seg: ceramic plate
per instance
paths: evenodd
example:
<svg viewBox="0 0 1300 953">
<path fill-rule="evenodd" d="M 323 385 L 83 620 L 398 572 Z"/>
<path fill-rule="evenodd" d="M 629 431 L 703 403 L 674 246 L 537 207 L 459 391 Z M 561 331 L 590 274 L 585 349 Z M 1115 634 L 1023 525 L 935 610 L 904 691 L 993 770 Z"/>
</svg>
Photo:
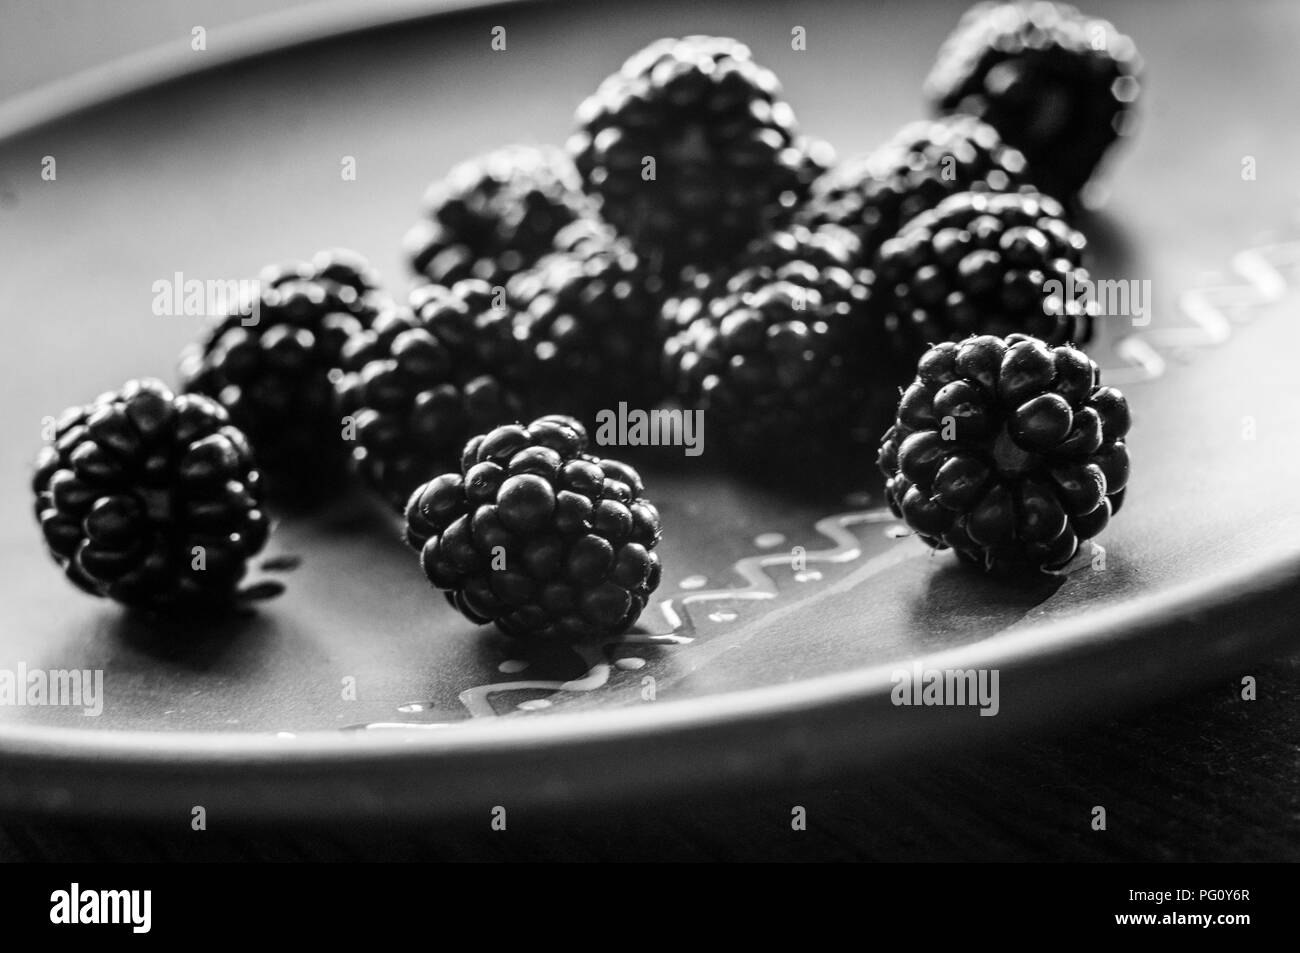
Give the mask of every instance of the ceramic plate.
<svg viewBox="0 0 1300 953">
<path fill-rule="evenodd" d="M 459 160 L 508 142 L 563 142 L 577 102 L 637 47 L 666 33 L 736 34 L 781 76 L 804 127 L 849 155 L 871 147 L 921 112 L 920 81 L 961 8 L 946 4 L 685 4 L 565 4 L 446 7 L 369 22 L 209 37 L 210 60 L 185 48 L 0 111 L 0 260 L 6 262 L 3 439 L 0 443 L 0 668 L 103 670 L 103 712 L 49 706 L 0 705 L 0 808 L 45 813 L 172 817 L 196 804 L 241 817 L 433 816 L 496 806 L 642 795 L 886 765 L 1108 713 L 1214 679 L 1235 683 L 1253 662 L 1294 643 L 1300 564 L 1300 421 L 1294 184 L 1283 171 L 1300 148 L 1300 129 L 1278 124 L 1283 73 L 1293 80 L 1300 11 L 1281 2 L 1256 35 L 1223 6 L 1093 4 L 1139 42 L 1151 77 L 1141 133 L 1110 172 L 1105 209 L 1087 222 L 1097 275 L 1146 282 L 1149 323 L 1107 321 L 1093 354 L 1132 404 L 1134 477 L 1123 512 L 1062 578 L 1018 587 L 990 581 L 930 552 L 890 518 L 871 479 L 833 496 L 780 490 L 720 472 L 706 454 L 642 468 L 666 524 L 663 583 L 636 632 L 596 647 L 530 652 L 460 618 L 427 586 L 389 516 L 356 493 L 323 514 L 283 516 L 256 577 L 283 580 L 287 592 L 234 623 L 152 623 L 70 589 L 42 550 L 26 483 L 44 418 L 137 375 L 172 376 L 177 351 L 198 331 L 197 319 L 153 315 L 156 279 L 254 276 L 262 265 L 341 245 L 366 253 L 401 290 L 400 241 L 426 184 Z M 891 704 L 896 673 L 952 668 L 997 671 L 998 712 Z M 506 27 L 507 50 L 491 50 L 492 27 Z M 808 50 L 791 49 L 793 26 L 806 28 Z M 47 155 L 58 164 L 53 182 L 40 175 Z"/>
</svg>

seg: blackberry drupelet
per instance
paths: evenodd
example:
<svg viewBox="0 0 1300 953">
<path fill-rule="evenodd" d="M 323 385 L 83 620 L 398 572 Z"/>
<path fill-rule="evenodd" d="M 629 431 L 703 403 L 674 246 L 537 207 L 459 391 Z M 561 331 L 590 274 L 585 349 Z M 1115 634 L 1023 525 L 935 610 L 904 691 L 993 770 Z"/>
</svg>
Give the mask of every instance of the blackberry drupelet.
<svg viewBox="0 0 1300 953">
<path fill-rule="evenodd" d="M 412 292 L 409 307 L 391 307 L 378 316 L 370 328 L 353 335 L 342 352 L 342 372 L 336 379 L 339 416 L 354 429 L 353 461 L 365 480 L 399 511 L 414 488 L 453 464 L 469 436 L 518 417 L 519 402 L 495 370 L 518 363 L 519 345 L 511 338 L 511 309 L 505 305 L 503 292 L 478 279 L 467 279 L 449 288 L 426 284 Z"/>
<path fill-rule="evenodd" d="M 1053 346 L 1024 334 L 1014 334 L 1004 338 L 986 335 L 937 345 L 921 356 L 915 380 L 902 396 L 895 425 L 885 434 L 878 463 L 886 478 L 886 495 L 891 509 L 935 549 L 953 548 L 963 559 L 993 572 L 1056 571 L 1071 561 L 1082 542 L 1098 535 L 1121 505 L 1129 476 L 1129 458 L 1125 438 L 1131 422 L 1127 402 L 1119 390 L 1101 385 L 1098 367 L 1081 351 L 1066 345 Z"/>
<path fill-rule="evenodd" d="M 864 255 L 870 256 L 909 219 L 937 205 L 944 198 L 957 192 L 999 192 L 1012 190 L 1025 183 L 1025 160 L 1022 154 L 1003 143 L 994 128 L 970 116 L 952 116 L 909 123 L 879 149 L 832 169 L 813 184 L 811 197 L 799 214 L 799 220 L 809 224 L 834 223 L 853 230 L 861 242 Z"/>
<path fill-rule="evenodd" d="M 503 376 L 521 396 L 529 413 L 560 413 L 574 416 L 590 426 L 597 411 L 625 401 L 632 407 L 649 408 L 661 397 L 655 341 L 656 320 L 663 298 L 661 278 L 613 231 L 588 219 L 572 223 L 557 235 L 556 248 L 533 268 L 516 276 L 507 286 L 509 303 L 514 310 L 511 330 L 521 349 L 513 363 L 500 369 Z"/>
<path fill-rule="evenodd" d="M 1024 153 L 1032 183 L 1063 201 L 1072 203 L 1114 141 L 1130 132 L 1131 109 L 1139 94 L 1142 64 L 1133 42 L 1106 20 L 1087 16 L 1067 4 L 986 2 L 971 7 L 942 48 L 925 85 L 927 97 L 941 113 L 959 112 L 977 116 L 996 128 L 1006 142 Z"/>
<path fill-rule="evenodd" d="M 660 518 L 635 470 L 614 460 L 601 460 L 587 453 L 587 432 L 575 419 L 551 414 L 526 425 L 506 425 L 474 438 L 465 447 L 459 469 L 436 477 L 412 493 L 406 511 L 406 539 L 419 552 L 426 576 L 462 614 L 477 624 L 495 623 L 506 634 L 522 638 L 598 638 L 621 634 L 634 624 L 660 580 L 660 562 L 653 550 L 662 538 Z"/>
<path fill-rule="evenodd" d="M 649 260 L 672 271 L 689 262 L 714 263 L 728 260 L 793 203 L 820 163 L 819 147 L 799 139 L 793 114 L 773 73 L 753 62 L 749 48 L 733 39 L 704 36 L 657 40 L 633 56 L 578 108 L 578 129 L 568 144 L 588 193 L 598 198 L 602 215 Z"/>
<path fill-rule="evenodd" d="M 338 369 L 344 342 L 370 324 L 383 302 L 376 275 L 365 261 L 350 251 L 335 250 L 318 253 L 311 262 L 265 269 L 261 277 L 257 314 L 231 314 L 181 355 L 179 374 L 183 391 L 203 394 L 220 402 L 253 445 L 276 498 L 326 492 L 343 472 L 347 456 L 334 406 L 331 374 Z"/>
<path fill-rule="evenodd" d="M 37 514 L 48 550 L 71 582 L 86 592 L 136 607 L 168 611 L 211 610 L 233 603 L 248 560 L 264 547 L 269 523 L 261 505 L 262 481 L 247 441 L 218 403 L 198 394 L 175 395 L 158 380 L 129 381 L 120 392 L 102 394 L 92 404 L 68 410 L 57 422 L 54 439 L 39 455 L 33 480 Z"/>
<path fill-rule="evenodd" d="M 710 436 L 741 458 L 759 458 L 774 462 L 774 449 L 793 458 L 843 447 L 857 426 L 867 423 L 876 349 L 869 311 L 871 273 L 851 269 L 853 237 L 829 225 L 814 232 L 802 227 L 776 234 L 750 251 L 750 266 L 730 277 L 722 286 L 702 279 L 692 291 L 667 301 L 660 327 L 669 335 L 663 349 L 665 376 L 685 407 L 703 409 Z"/>
<path fill-rule="evenodd" d="M 497 286 L 547 253 L 558 231 L 590 210 L 581 182 L 568 156 L 556 147 L 514 145 L 456 165 L 446 178 L 431 185 L 424 199 L 425 215 L 406 235 L 405 246 L 413 271 L 434 283 L 448 285 L 467 278 L 479 278 Z"/>
<path fill-rule="evenodd" d="M 1056 343 L 1085 343 L 1091 336 L 1093 322 L 1084 303 L 1068 291 L 1089 277 L 1080 264 L 1087 239 L 1065 221 L 1063 207 L 1051 197 L 1029 192 L 1012 193 L 957 193 L 908 222 L 897 235 L 883 242 L 874 259 L 878 312 L 891 344 L 895 381 L 905 384 L 916 361 L 929 345 L 983 332 L 1001 336 L 1019 331 Z"/>
</svg>

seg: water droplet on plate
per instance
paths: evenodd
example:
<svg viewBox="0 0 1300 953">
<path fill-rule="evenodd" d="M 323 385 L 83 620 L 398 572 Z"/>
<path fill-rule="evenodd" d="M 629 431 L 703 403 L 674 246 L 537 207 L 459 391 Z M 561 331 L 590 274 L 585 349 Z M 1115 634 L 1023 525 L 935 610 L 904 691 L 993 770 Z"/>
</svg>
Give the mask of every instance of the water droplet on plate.
<svg viewBox="0 0 1300 953">
<path fill-rule="evenodd" d="M 817 570 L 808 570 L 795 573 L 793 577 L 796 582 L 802 583 L 822 580 L 823 576 L 821 572 Z"/>
<path fill-rule="evenodd" d="M 292 739 L 298 737 L 294 732 L 286 731 L 279 731 L 275 733 L 275 737 L 281 739 Z"/>
<path fill-rule="evenodd" d="M 700 575 L 693 575 L 685 578 L 680 582 L 680 588 L 688 590 L 692 590 L 704 587 L 708 581 L 707 577 Z"/>
<path fill-rule="evenodd" d="M 551 707 L 552 702 L 546 699 L 533 699 L 518 704 L 517 709 L 527 711 L 539 710 Z"/>
<path fill-rule="evenodd" d="M 738 617 L 736 612 L 729 610 L 716 610 L 708 615 L 709 619 L 714 622 L 726 622 L 735 620 Z"/>
<path fill-rule="evenodd" d="M 516 674 L 528 668 L 530 664 L 527 660 L 515 659 L 508 659 L 501 662 L 497 667 L 498 671 L 504 674 Z"/>
<path fill-rule="evenodd" d="M 615 660 L 615 665 L 619 668 L 625 670 L 637 670 L 645 666 L 646 662 L 645 659 L 634 657 L 627 657 Z"/>
<path fill-rule="evenodd" d="M 754 538 L 754 545 L 760 548 L 767 549 L 774 548 L 784 543 L 786 538 L 783 534 L 774 532 L 760 534 Z"/>
<path fill-rule="evenodd" d="M 911 535 L 911 530 L 903 524 L 894 524 L 887 527 L 884 531 L 884 535 L 891 539 L 898 539 L 905 538 Z"/>
<path fill-rule="evenodd" d="M 398 706 L 397 711 L 404 713 L 416 713 L 425 711 L 430 708 L 430 704 L 426 702 L 410 702 Z"/>
</svg>

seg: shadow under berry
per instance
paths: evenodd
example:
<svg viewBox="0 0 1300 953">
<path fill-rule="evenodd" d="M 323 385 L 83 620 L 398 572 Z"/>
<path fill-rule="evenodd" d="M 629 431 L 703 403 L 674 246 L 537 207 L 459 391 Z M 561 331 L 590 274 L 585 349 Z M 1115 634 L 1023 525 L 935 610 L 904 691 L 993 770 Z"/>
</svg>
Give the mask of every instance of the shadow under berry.
<svg viewBox="0 0 1300 953">
<path fill-rule="evenodd" d="M 911 628 L 916 646 L 925 649 L 949 648 L 963 635 L 972 631 L 997 633 L 1017 623 L 1056 594 L 1067 580 L 1064 575 L 1036 574 L 1014 577 L 984 574 L 964 564 L 950 551 L 939 551 L 932 556 L 933 568 L 927 579 L 924 593 L 910 608 Z"/>
</svg>

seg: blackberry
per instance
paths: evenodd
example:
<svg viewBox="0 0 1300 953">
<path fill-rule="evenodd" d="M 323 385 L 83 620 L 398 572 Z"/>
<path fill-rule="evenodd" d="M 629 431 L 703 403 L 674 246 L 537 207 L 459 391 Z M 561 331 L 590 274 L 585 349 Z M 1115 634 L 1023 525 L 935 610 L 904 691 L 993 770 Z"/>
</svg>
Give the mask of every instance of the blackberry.
<svg viewBox="0 0 1300 953">
<path fill-rule="evenodd" d="M 689 262 L 726 262 L 794 202 L 818 163 L 818 147 L 799 139 L 792 109 L 783 99 L 776 76 L 753 61 L 749 48 L 733 39 L 707 36 L 658 40 L 633 56 L 578 108 L 578 129 L 568 144 L 588 193 L 598 198 L 602 215 L 652 261 L 674 270 Z"/>
<path fill-rule="evenodd" d="M 347 449 L 341 441 L 330 376 L 338 367 L 345 342 L 372 322 L 382 303 L 377 277 L 366 262 L 354 253 L 336 250 L 318 253 L 311 262 L 265 269 L 261 276 L 257 313 L 229 314 L 199 342 L 187 348 L 181 356 L 179 374 L 183 391 L 206 395 L 220 402 L 251 442 L 277 496 L 327 489 L 344 470 Z"/>
<path fill-rule="evenodd" d="M 479 624 L 494 622 L 505 634 L 522 638 L 592 638 L 619 634 L 634 624 L 660 580 L 661 568 L 655 549 L 662 536 L 659 513 L 646 498 L 642 481 L 634 469 L 617 461 L 599 459 L 587 453 L 587 433 L 579 422 L 553 414 L 526 425 L 505 425 L 473 438 L 464 449 L 459 470 L 437 476 L 412 493 L 406 511 L 406 540 L 419 553 L 426 576 L 464 616 Z"/>
<path fill-rule="evenodd" d="M 519 345 L 511 339 L 510 312 L 501 291 L 481 280 L 467 279 L 449 288 L 426 284 L 412 292 L 409 307 L 389 307 L 368 328 L 352 336 L 342 351 L 341 373 L 336 379 L 339 413 L 348 427 L 344 437 L 354 438 L 353 461 L 365 480 L 399 511 L 414 488 L 454 463 L 468 437 L 517 416 L 519 401 L 494 370 L 518 362 Z"/>
<path fill-rule="evenodd" d="M 666 303 L 661 326 L 669 336 L 663 348 L 665 374 L 684 406 L 702 409 L 711 434 L 738 457 L 770 456 L 774 446 L 790 451 L 791 458 L 843 444 L 863 417 L 872 389 L 873 337 L 868 308 L 871 274 L 851 269 L 853 237 L 834 227 L 813 231 L 801 227 L 777 234 L 751 250 L 750 264 L 721 284 L 701 279 L 693 290 Z"/>
<path fill-rule="evenodd" d="M 52 443 L 41 450 L 34 475 L 35 509 L 48 550 L 71 582 L 90 594 L 113 599 L 130 606 L 160 610 L 214 609 L 233 602 L 248 560 L 265 545 L 269 522 L 261 506 L 262 482 L 247 441 L 218 403 L 196 393 L 177 396 L 157 379 L 128 382 L 121 391 L 103 394 L 89 405 L 68 410 L 59 418 Z"/>
<path fill-rule="evenodd" d="M 687 265 L 681 272 L 675 292 L 664 301 L 658 319 L 660 340 L 665 341 L 688 327 L 699 317 L 708 315 L 715 302 L 778 281 L 786 280 L 818 290 L 824 298 L 849 302 L 856 308 L 861 308 L 874 281 L 874 274 L 857 264 L 861 257 L 861 243 L 851 230 L 835 225 L 827 224 L 812 227 L 797 223 L 755 239 L 731 265 L 710 269 Z"/>
<path fill-rule="evenodd" d="M 1025 154 L 1030 178 L 1039 188 L 1066 202 L 1074 200 L 1112 144 L 1131 129 L 1131 109 L 1138 96 L 1142 64 L 1133 41 L 1105 20 L 1084 15 L 1067 4 L 985 2 L 972 6 L 943 46 L 925 85 L 927 97 L 939 113 L 961 112 L 979 117 L 997 129 L 1005 141 Z"/>
<path fill-rule="evenodd" d="M 521 396 L 530 412 L 566 413 L 590 424 L 597 411 L 625 401 L 634 407 L 651 407 L 660 395 L 655 325 L 662 298 L 662 279 L 607 227 L 582 219 L 564 228 L 556 238 L 556 251 L 542 258 L 535 267 L 514 277 L 507 286 L 514 337 L 521 349 L 510 365 L 499 368 L 503 376 Z"/>
<path fill-rule="evenodd" d="M 1081 351 L 1066 345 L 1053 346 L 1021 333 L 1002 338 L 986 335 L 935 345 L 920 358 L 916 379 L 902 396 L 895 425 L 885 435 L 878 459 L 890 508 L 934 549 L 953 548 L 962 559 L 994 572 L 1057 571 L 1073 558 L 1081 542 L 1098 535 L 1121 506 L 1129 475 L 1129 458 L 1125 440 L 1130 424 L 1129 406 L 1119 390 L 1101 385 L 1097 365 Z"/>
<path fill-rule="evenodd" d="M 995 129 L 971 116 L 954 116 L 909 123 L 879 149 L 832 169 L 813 184 L 811 197 L 798 218 L 808 224 L 834 223 L 853 230 L 861 242 L 864 254 L 871 255 L 908 220 L 938 204 L 943 198 L 958 192 L 998 192 L 1012 190 L 1025 182 L 1025 158 L 1016 150 L 1003 144 Z"/>
<path fill-rule="evenodd" d="M 456 165 L 446 178 L 431 185 L 424 198 L 425 215 L 406 235 L 405 246 L 413 271 L 434 283 L 448 285 L 467 278 L 477 278 L 498 286 L 548 252 L 559 229 L 582 216 L 589 205 L 569 156 L 558 148 L 514 145 Z"/>
<path fill-rule="evenodd" d="M 1070 290 L 1089 277 L 1080 264 L 1087 239 L 1065 221 L 1063 207 L 1050 197 L 1030 192 L 1014 193 L 957 193 L 905 224 L 899 233 L 882 244 L 874 259 L 879 314 L 891 344 L 896 381 L 903 383 L 927 346 L 980 333 L 1002 335 L 1024 331 L 1054 344 L 1087 342 L 1093 326 L 1085 304 Z"/>
</svg>

